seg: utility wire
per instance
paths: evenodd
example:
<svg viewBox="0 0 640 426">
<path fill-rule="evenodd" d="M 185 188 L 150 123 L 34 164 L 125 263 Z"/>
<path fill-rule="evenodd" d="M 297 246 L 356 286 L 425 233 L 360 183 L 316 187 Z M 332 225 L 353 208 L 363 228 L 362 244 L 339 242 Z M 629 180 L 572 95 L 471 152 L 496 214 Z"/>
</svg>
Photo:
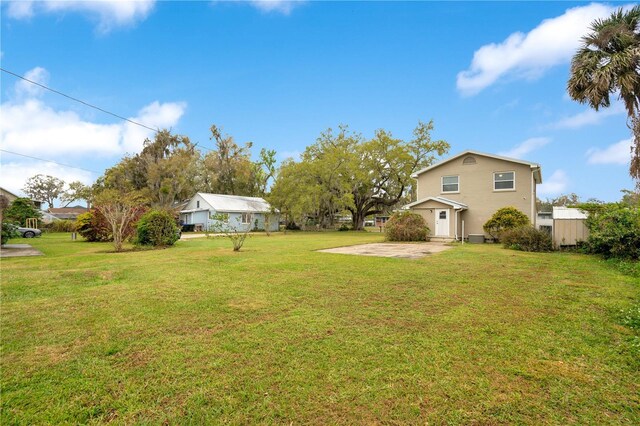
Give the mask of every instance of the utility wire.
<svg viewBox="0 0 640 426">
<path fill-rule="evenodd" d="M 99 107 L 66 94 L 59 91 L 46 86 L 40 83 L 33 81 L 22 76 L 18 74 L 8 70 L 0 67 L 0 71 L 7 73 L 30 83 L 52 92 L 72 100 L 80 103 L 84 105 L 115 117 L 128 122 L 142 127 L 155 132 L 159 132 L 159 129 L 148 126 L 111 112 Z"/>
<path fill-rule="evenodd" d="M 52 163 L 62 166 L 77 169 L 94 173 L 100 174 L 100 172 L 79 167 L 66 164 L 60 163 L 56 161 L 27 155 L 14 152 L 3 149 L 0 149 L 0 151 L 7 153 L 24 157 Z"/>
<path fill-rule="evenodd" d="M 79 103 L 133 124 L 139 126 L 157 133 L 159 129 L 148 126 L 104 109 L 64 93 L 37 82 L 34 81 L 9 70 L 0 67 L 0 71 L 4 72 L 37 86 Z M 49 162 L 63 166 L 91 172 L 94 173 L 100 173 L 95 171 L 90 170 L 75 166 L 68 165 L 51 160 L 44 159 L 1 149 L 0 151 L 28 158 Z M 202 146 L 198 148 L 213 152 L 215 150 Z M 198 147 L 197 142 L 193 147 Z"/>
</svg>

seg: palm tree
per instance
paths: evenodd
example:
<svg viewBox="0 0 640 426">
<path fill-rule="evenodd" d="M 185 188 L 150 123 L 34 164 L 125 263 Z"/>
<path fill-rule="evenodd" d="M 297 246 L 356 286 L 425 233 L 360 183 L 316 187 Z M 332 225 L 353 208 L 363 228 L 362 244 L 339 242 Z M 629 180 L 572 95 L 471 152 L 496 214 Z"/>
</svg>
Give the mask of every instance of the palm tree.
<svg viewBox="0 0 640 426">
<path fill-rule="evenodd" d="M 610 107 L 610 94 L 619 91 L 619 96 L 623 101 L 630 117 L 636 114 L 640 106 L 640 6 L 636 6 L 626 12 L 621 8 L 616 11 L 608 18 L 595 20 L 591 25 L 591 32 L 582 39 L 583 45 L 573 57 L 571 65 L 571 75 L 567 85 L 568 92 L 573 99 L 581 103 L 589 103 L 596 111 L 601 107 Z"/>
<path fill-rule="evenodd" d="M 610 95 L 617 92 L 619 98 L 623 101 L 629 117 L 629 127 L 634 128 L 634 136 L 635 145 L 632 150 L 632 157 L 630 173 L 640 184 L 640 138 L 637 137 L 640 123 L 640 5 L 624 11 L 621 7 L 608 18 L 595 20 L 590 27 L 591 32 L 582 39 L 583 44 L 573 57 L 571 65 L 571 73 L 567 86 L 568 93 L 575 100 L 581 103 L 587 103 L 597 111 L 602 107 L 610 107 Z"/>
</svg>

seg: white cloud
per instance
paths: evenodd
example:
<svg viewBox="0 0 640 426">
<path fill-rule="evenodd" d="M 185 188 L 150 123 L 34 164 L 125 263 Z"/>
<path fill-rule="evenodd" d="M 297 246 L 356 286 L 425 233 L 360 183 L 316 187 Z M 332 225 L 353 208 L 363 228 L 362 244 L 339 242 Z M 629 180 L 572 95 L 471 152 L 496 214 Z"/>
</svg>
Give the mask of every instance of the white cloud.
<svg viewBox="0 0 640 426">
<path fill-rule="evenodd" d="M 116 27 L 132 25 L 145 19 L 151 12 L 155 5 L 155 0 L 94 0 L 90 1 L 82 0 L 46 0 L 42 1 L 24 0 L 7 2 L 6 13 L 8 17 L 16 19 L 27 19 L 32 17 L 37 13 L 55 13 L 76 12 L 85 14 L 97 21 L 97 28 L 99 32 L 107 32 Z"/>
<path fill-rule="evenodd" d="M 296 7 L 304 2 L 301 0 L 253 0 L 249 2 L 253 5 L 253 6 L 262 11 L 267 12 L 276 12 L 281 13 L 287 15 Z"/>
<path fill-rule="evenodd" d="M 527 154 L 548 144 L 552 140 L 547 137 L 537 137 L 528 139 L 508 151 L 504 151 L 498 154 L 507 157 L 521 159 Z"/>
<path fill-rule="evenodd" d="M 129 123 L 103 124 L 95 123 L 84 120 L 74 111 L 55 110 L 38 99 L 31 98 L 15 104 L 8 102 L 0 106 L 3 118 L 0 124 L 0 145 L 5 149 L 29 155 L 41 156 L 45 155 L 52 159 L 88 155 L 118 156 L 127 152 L 132 153 L 138 152 L 142 147 L 144 139 L 153 137 L 153 131 Z M 175 125 L 184 112 L 186 103 L 160 103 L 156 101 L 140 110 L 139 114 L 131 119 L 151 127 L 168 128 Z"/>
<path fill-rule="evenodd" d="M 567 117 L 561 119 L 555 123 L 552 124 L 551 127 L 561 129 L 575 129 L 591 125 L 599 124 L 604 119 L 607 117 L 621 114 L 627 112 L 621 103 L 615 103 L 610 108 L 606 108 L 599 111 L 589 109 L 577 114 Z"/>
<path fill-rule="evenodd" d="M 565 191 L 568 185 L 569 180 L 567 174 L 562 169 L 558 169 L 548 178 L 541 184 L 538 186 L 537 191 L 538 195 L 552 196 L 560 194 Z"/>
<path fill-rule="evenodd" d="M 54 109 L 38 97 L 39 93 L 21 89 L 22 80 L 15 86 L 16 99 L 10 99 L 0 105 L 0 147 L 5 150 L 27 155 L 59 161 L 63 163 L 80 164 L 78 160 L 87 160 L 83 163 L 90 163 L 98 157 L 117 158 L 126 153 L 136 153 L 140 151 L 146 138 L 152 138 L 154 132 L 128 122 L 119 121 L 113 124 L 95 123 L 84 119 L 74 111 Z M 142 108 L 131 120 L 156 128 L 170 128 L 176 125 L 186 109 L 185 102 L 172 102 L 162 103 L 155 101 Z M 2 162 L 2 185 L 10 186 L 6 182 L 24 178 L 24 173 L 17 173 L 19 162 L 7 163 Z M 26 168 L 28 177 L 38 173 L 46 173 L 45 167 L 52 167 L 52 163 L 37 163 L 33 167 L 30 160 Z M 38 67 L 25 74 L 33 76 L 48 76 L 46 70 Z M 52 171 L 51 175 L 63 178 L 60 173 L 55 175 Z M 63 168 L 69 173 L 75 169 Z"/>
<path fill-rule="evenodd" d="M 7 162 L 3 161 L 0 171 L 0 181 L 2 181 L 2 186 L 15 194 L 24 196 L 22 189 L 27 179 L 38 174 L 51 175 L 59 178 L 67 182 L 80 181 L 88 185 L 93 183 L 92 174 L 87 171 L 61 166 L 55 163 L 47 162 L 23 161 L 22 160 L 15 162 Z M 4 161 L 9 155 L 2 153 Z"/>
<path fill-rule="evenodd" d="M 12 1 L 6 1 L 6 13 L 8 17 L 16 19 L 26 19 L 32 17 L 34 14 L 34 2 L 27 0 L 22 1 L 18 0 Z"/>
<path fill-rule="evenodd" d="M 44 89 L 38 86 L 23 80 L 19 80 L 15 86 L 16 95 L 20 97 L 33 97 L 41 95 Z M 27 72 L 24 76 L 27 79 L 39 84 L 46 85 L 49 79 L 49 74 L 47 70 L 41 67 L 35 67 Z"/>
<path fill-rule="evenodd" d="M 169 129 L 176 124 L 184 113 L 187 106 L 185 102 L 161 103 L 156 101 L 140 109 L 136 117 L 132 118 L 133 121 L 144 124 L 160 129 Z M 121 149 L 132 154 L 141 150 L 143 141 L 147 138 L 151 138 L 153 133 L 147 129 L 141 127 L 128 122 L 123 124 Z"/>
<path fill-rule="evenodd" d="M 457 88 L 463 95 L 474 95 L 496 82 L 503 77 L 509 77 L 515 79 L 523 79 L 539 78 L 547 69 L 561 64 L 568 63 L 580 44 L 592 21 L 609 15 L 615 8 L 602 4 L 593 3 L 588 5 L 568 9 L 563 15 L 545 20 L 528 33 L 516 32 L 511 34 L 502 43 L 492 43 L 483 46 L 475 52 L 469 69 L 457 74 Z"/>
<path fill-rule="evenodd" d="M 594 148 L 589 149 L 586 154 L 588 164 L 614 164 L 625 165 L 629 163 L 631 158 L 631 148 L 634 140 L 630 138 L 618 142 L 609 146 L 604 149 Z"/>
</svg>

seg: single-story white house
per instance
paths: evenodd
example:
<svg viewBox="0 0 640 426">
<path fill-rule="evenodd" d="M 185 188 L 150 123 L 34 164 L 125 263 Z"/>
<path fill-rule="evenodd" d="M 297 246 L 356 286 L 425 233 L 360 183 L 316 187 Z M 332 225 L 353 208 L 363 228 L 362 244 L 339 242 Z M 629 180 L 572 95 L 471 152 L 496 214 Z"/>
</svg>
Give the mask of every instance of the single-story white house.
<svg viewBox="0 0 640 426">
<path fill-rule="evenodd" d="M 211 230 L 217 224 L 221 224 L 215 216 L 220 215 L 224 216 L 223 224 L 229 228 L 243 231 L 249 229 L 254 230 L 265 230 L 265 220 L 270 231 L 277 231 L 279 224 L 279 214 L 272 211 L 271 207 L 263 198 L 205 193 L 196 193 L 180 212 L 180 220 L 183 225 L 194 225 L 195 230 Z"/>
</svg>

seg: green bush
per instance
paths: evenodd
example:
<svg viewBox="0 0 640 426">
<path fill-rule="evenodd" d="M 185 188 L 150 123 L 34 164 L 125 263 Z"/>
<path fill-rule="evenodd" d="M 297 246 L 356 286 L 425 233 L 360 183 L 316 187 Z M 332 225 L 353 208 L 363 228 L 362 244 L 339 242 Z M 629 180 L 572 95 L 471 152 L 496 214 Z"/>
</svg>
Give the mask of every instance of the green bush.
<svg viewBox="0 0 640 426">
<path fill-rule="evenodd" d="M 530 220 L 525 214 L 514 207 L 505 207 L 496 211 L 493 215 L 483 226 L 484 231 L 491 235 L 495 240 L 499 240 L 505 231 L 525 226 L 530 224 Z"/>
<path fill-rule="evenodd" d="M 174 244 L 179 238 L 179 230 L 175 219 L 172 214 L 164 210 L 150 210 L 141 217 L 137 224 L 137 238 L 136 243 L 140 245 L 153 246 L 169 246 Z"/>
<path fill-rule="evenodd" d="M 104 242 L 112 240 L 110 229 L 103 216 L 96 210 L 91 210 L 90 212 L 79 214 L 74 224 L 75 229 L 86 241 L 93 242 L 99 241 Z"/>
<path fill-rule="evenodd" d="M 531 252 L 547 252 L 552 250 L 553 246 L 551 237 L 547 232 L 535 229 L 533 226 L 523 226 L 505 231 L 502 234 L 501 240 L 505 248 Z"/>
<path fill-rule="evenodd" d="M 36 218 L 40 220 L 42 216 L 41 212 L 37 209 L 29 198 L 16 198 L 4 212 L 4 218 L 19 224 L 19 226 L 26 226 L 26 220 L 30 218 Z"/>
<path fill-rule="evenodd" d="M 1 234 L 1 239 L 0 244 L 3 245 L 7 243 L 10 239 L 19 237 L 20 233 L 17 230 L 18 226 L 7 222 L 3 221 L 2 225 Z"/>
<path fill-rule="evenodd" d="M 403 212 L 394 213 L 386 223 L 385 230 L 385 236 L 387 241 L 426 241 L 429 233 L 429 229 L 423 217 L 418 214 L 407 211 Z"/>
<path fill-rule="evenodd" d="M 56 220 L 54 221 L 43 225 L 42 228 L 45 232 L 57 233 L 76 232 L 76 222 L 72 220 Z"/>
<path fill-rule="evenodd" d="M 590 213 L 586 223 L 589 230 L 589 236 L 585 245 L 587 252 L 602 255 L 606 258 L 613 258 L 635 260 L 640 259 L 640 209 L 636 207 L 630 207 L 624 204 L 612 203 L 597 206 L 591 209 L 585 208 Z"/>
</svg>

